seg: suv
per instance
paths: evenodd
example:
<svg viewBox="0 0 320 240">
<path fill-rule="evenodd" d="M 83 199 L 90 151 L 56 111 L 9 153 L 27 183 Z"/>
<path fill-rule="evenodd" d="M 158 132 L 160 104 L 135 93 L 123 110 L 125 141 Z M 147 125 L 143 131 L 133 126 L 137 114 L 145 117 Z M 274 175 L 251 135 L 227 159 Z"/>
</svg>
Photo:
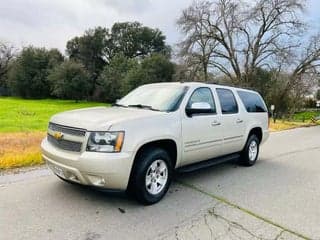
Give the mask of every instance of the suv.
<svg viewBox="0 0 320 240">
<path fill-rule="evenodd" d="M 256 162 L 259 152 L 259 145 L 268 138 L 268 114 L 266 105 L 260 95 L 253 91 L 225 86 L 193 82 L 189 83 L 160 83 L 144 85 L 134 90 L 124 97 L 111 107 L 98 107 L 69 111 L 55 115 L 51 118 L 48 128 L 48 134 L 41 144 L 43 157 L 52 171 L 59 177 L 67 181 L 109 190 L 126 190 L 131 193 L 141 202 L 145 204 L 152 204 L 158 202 L 166 193 L 172 180 L 174 171 L 186 172 L 239 158 L 240 163 L 247 166 L 251 166 Z"/>
</svg>

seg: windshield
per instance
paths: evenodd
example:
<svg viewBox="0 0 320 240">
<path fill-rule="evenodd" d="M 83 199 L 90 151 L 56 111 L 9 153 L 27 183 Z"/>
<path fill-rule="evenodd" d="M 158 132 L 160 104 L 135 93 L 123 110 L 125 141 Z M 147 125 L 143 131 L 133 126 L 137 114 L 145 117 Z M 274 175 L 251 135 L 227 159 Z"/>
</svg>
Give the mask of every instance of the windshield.
<svg viewBox="0 0 320 240">
<path fill-rule="evenodd" d="M 179 106 L 182 100 L 187 88 L 181 85 L 146 85 L 139 87 L 134 90 L 120 100 L 115 104 L 119 106 L 130 107 L 135 107 L 161 111 L 175 111 Z"/>
</svg>

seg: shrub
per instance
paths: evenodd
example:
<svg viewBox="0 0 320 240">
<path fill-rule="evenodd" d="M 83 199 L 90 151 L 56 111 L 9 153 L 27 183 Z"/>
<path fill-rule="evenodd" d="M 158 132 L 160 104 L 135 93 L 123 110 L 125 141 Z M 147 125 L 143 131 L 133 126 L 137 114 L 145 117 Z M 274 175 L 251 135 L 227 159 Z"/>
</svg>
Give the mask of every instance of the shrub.
<svg viewBox="0 0 320 240">
<path fill-rule="evenodd" d="M 45 98 L 50 96 L 50 84 L 47 79 L 47 77 L 51 69 L 61 62 L 63 61 L 63 57 L 59 51 L 54 49 L 49 51 L 43 48 L 28 47 L 23 49 L 21 53 L 13 62 L 9 72 L 8 83 L 11 92 L 14 95 L 20 96 L 24 98 Z"/>
<path fill-rule="evenodd" d="M 48 77 L 48 79 L 52 86 L 52 95 L 65 99 L 72 99 L 77 101 L 88 97 L 90 86 L 90 78 L 88 73 L 82 64 L 69 60 L 71 61 L 66 61 L 61 64 L 53 69 Z"/>
</svg>

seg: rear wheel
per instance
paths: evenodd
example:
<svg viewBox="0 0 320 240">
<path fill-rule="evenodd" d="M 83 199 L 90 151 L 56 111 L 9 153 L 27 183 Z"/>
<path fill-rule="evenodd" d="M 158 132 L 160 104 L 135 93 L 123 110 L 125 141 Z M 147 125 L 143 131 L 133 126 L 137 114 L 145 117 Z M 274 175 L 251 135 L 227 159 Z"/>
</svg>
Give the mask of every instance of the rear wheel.
<svg viewBox="0 0 320 240">
<path fill-rule="evenodd" d="M 240 164 L 247 166 L 253 166 L 258 158 L 259 152 L 259 148 L 260 142 L 257 136 L 253 134 L 254 135 L 250 135 L 244 148 L 241 154 Z"/>
<path fill-rule="evenodd" d="M 147 205 L 156 203 L 162 199 L 166 193 L 171 183 L 172 177 L 172 166 L 170 157 L 168 153 L 164 150 L 160 148 L 149 148 L 144 151 L 138 157 L 137 161 L 134 166 L 130 181 L 129 188 L 130 193 L 134 195 L 137 200 L 142 203 Z"/>
</svg>

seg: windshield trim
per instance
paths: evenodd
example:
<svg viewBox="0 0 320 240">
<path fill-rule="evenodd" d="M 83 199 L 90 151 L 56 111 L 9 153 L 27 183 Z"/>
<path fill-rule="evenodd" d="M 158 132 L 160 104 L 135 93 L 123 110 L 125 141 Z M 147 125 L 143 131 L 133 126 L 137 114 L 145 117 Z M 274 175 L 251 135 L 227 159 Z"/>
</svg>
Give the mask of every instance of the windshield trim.
<svg viewBox="0 0 320 240">
<path fill-rule="evenodd" d="M 167 111 L 168 112 L 176 112 L 180 107 L 185 97 L 187 92 L 188 92 L 189 88 L 189 86 L 184 86 L 183 88 L 183 92 L 180 97 L 180 98 L 172 108 Z"/>
</svg>

